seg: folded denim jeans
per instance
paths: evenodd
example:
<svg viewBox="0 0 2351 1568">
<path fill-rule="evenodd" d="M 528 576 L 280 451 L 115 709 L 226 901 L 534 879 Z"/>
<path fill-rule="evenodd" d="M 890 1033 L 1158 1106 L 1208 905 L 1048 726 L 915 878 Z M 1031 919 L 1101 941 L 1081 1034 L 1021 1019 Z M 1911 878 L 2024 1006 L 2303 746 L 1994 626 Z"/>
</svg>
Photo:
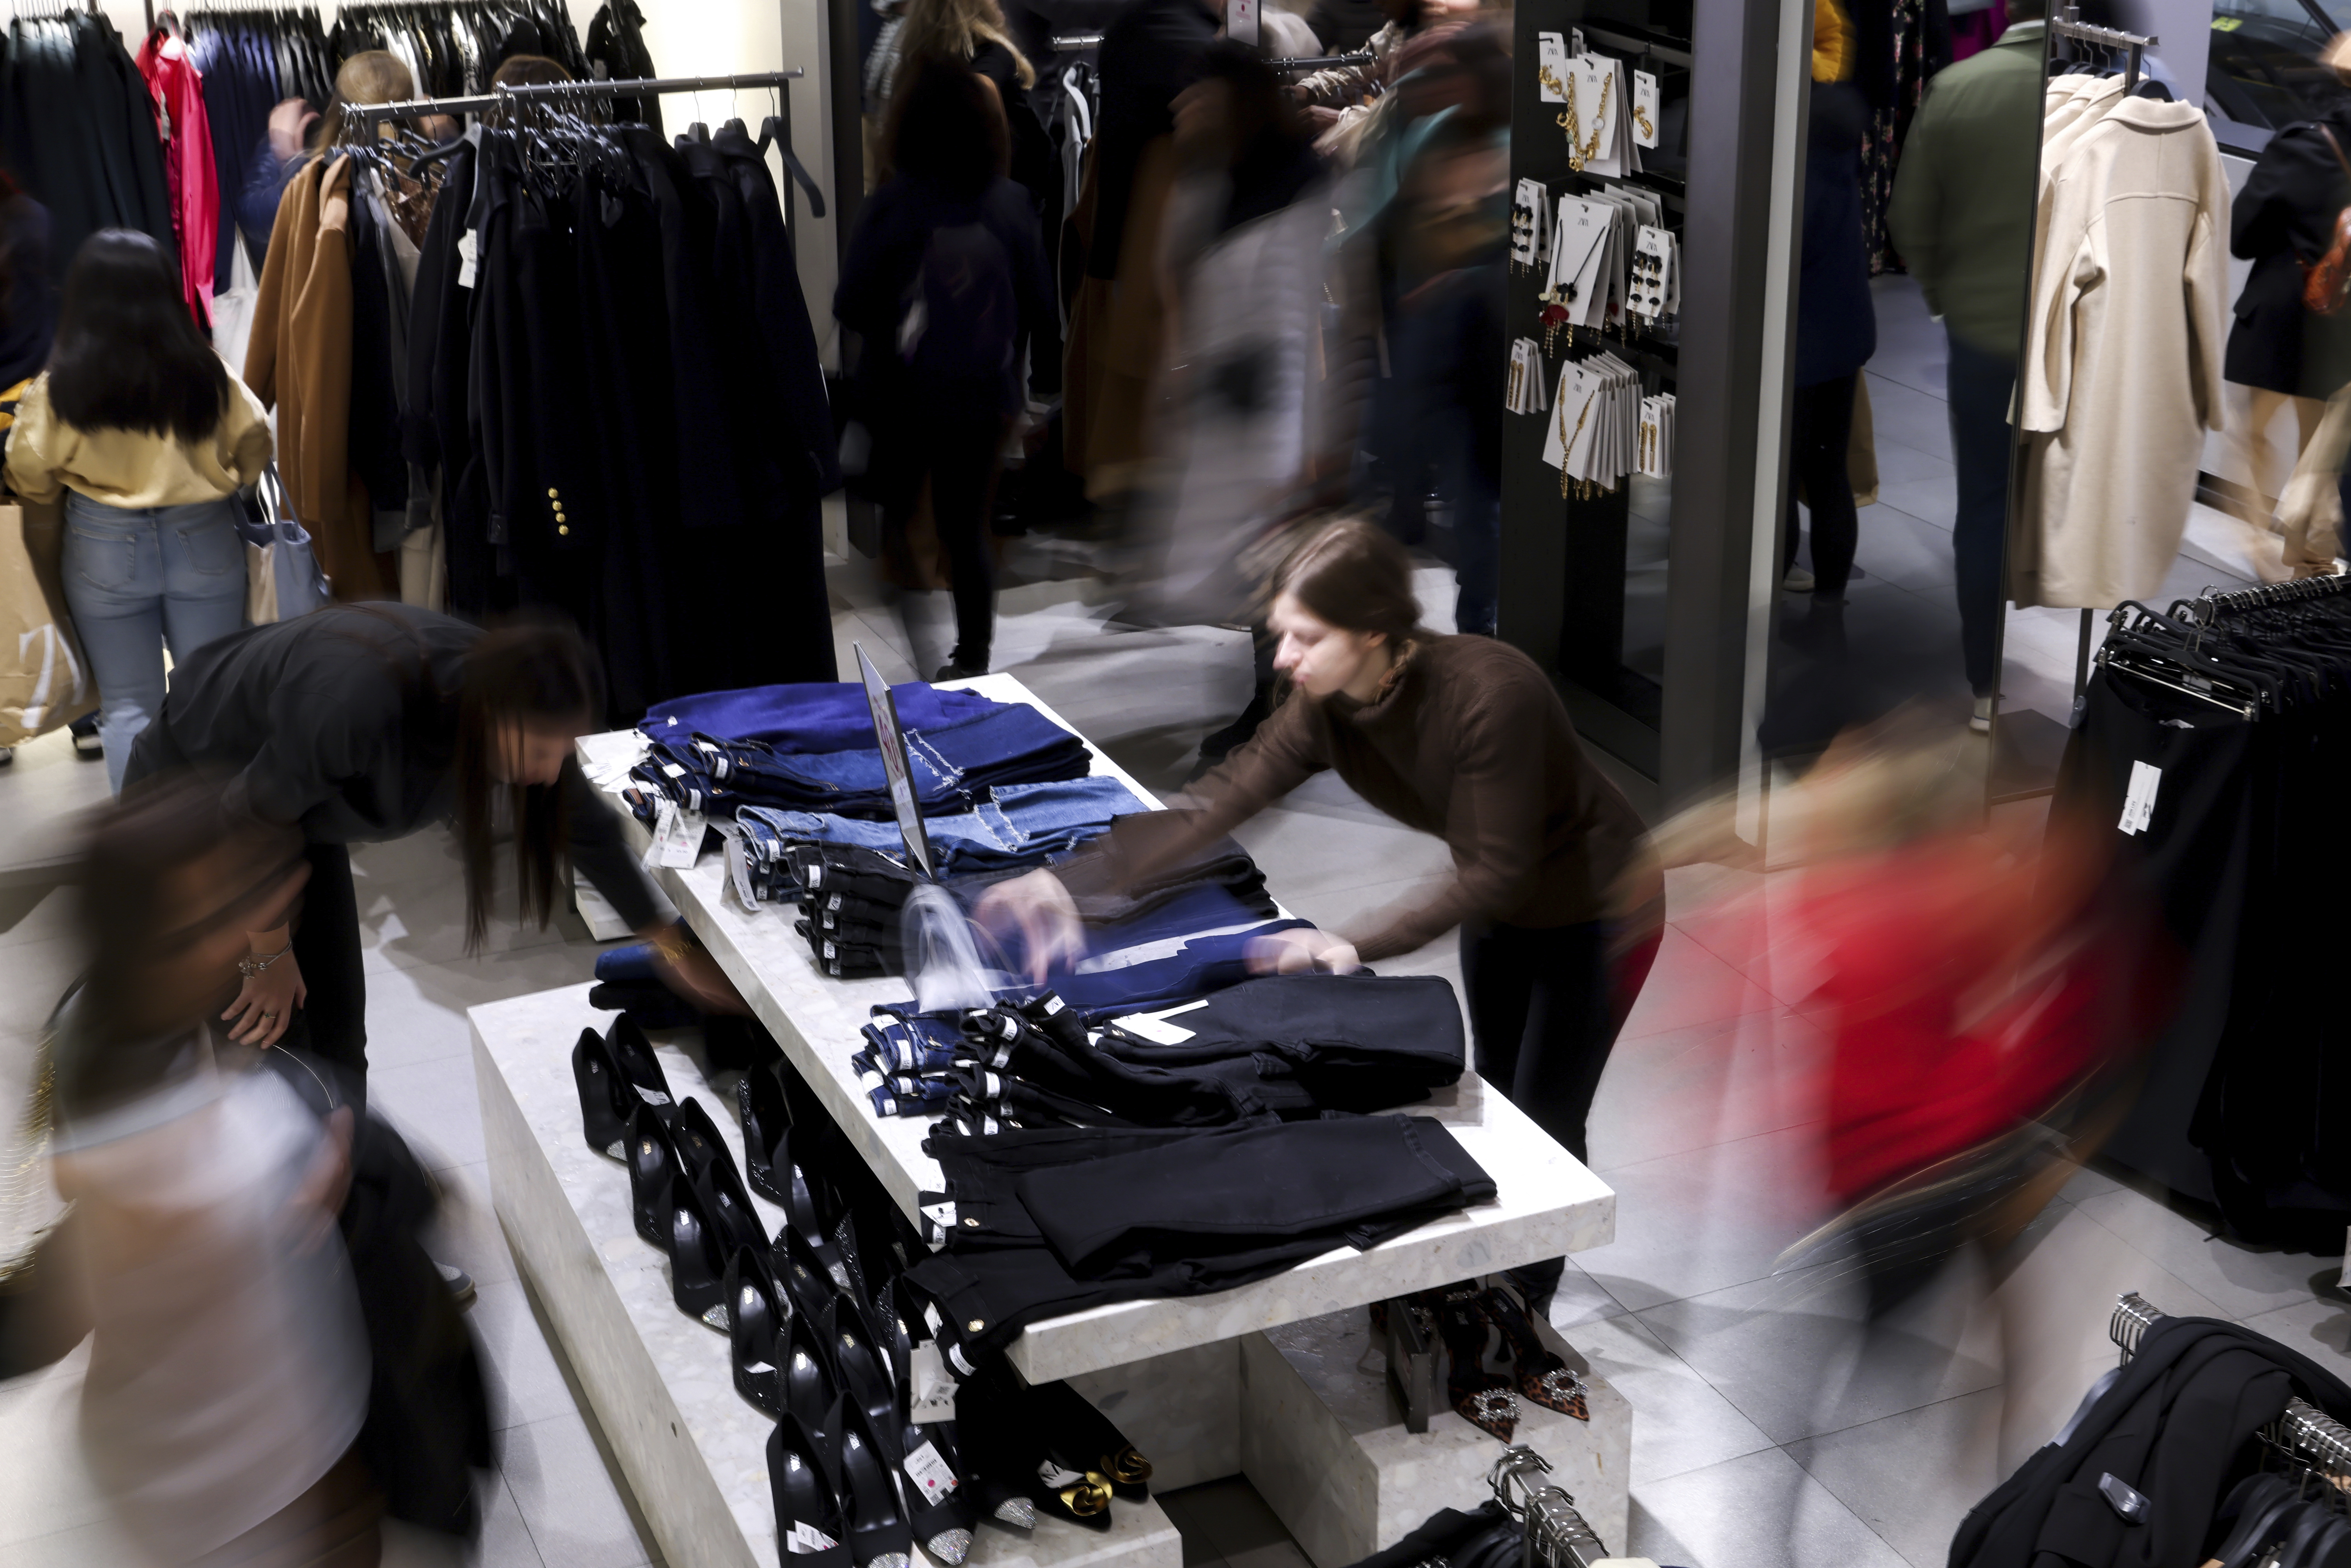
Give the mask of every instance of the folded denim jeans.
<svg viewBox="0 0 2351 1568">
<path fill-rule="evenodd" d="M 680 744 L 697 733 L 731 740 L 758 741 L 783 753 L 825 753 L 856 749 L 874 745 L 875 732 L 865 689 L 860 682 L 785 684 L 690 695 L 653 705 L 638 727 L 654 741 Z M 979 694 L 914 682 L 892 685 L 893 703 L 902 727 L 920 731 L 947 727 L 1008 706 Z"/>
<path fill-rule="evenodd" d="M 1037 865 L 1101 832 L 1115 816 L 1146 810 L 1121 782 L 1106 776 L 1060 781 L 995 786 L 977 808 L 951 815 L 925 817 L 925 831 L 940 874 Z M 852 845 L 903 858 L 904 842 L 896 823 L 871 822 L 823 813 L 746 806 L 737 817 L 761 854 L 773 854 L 778 845 L 796 841 Z"/>
</svg>

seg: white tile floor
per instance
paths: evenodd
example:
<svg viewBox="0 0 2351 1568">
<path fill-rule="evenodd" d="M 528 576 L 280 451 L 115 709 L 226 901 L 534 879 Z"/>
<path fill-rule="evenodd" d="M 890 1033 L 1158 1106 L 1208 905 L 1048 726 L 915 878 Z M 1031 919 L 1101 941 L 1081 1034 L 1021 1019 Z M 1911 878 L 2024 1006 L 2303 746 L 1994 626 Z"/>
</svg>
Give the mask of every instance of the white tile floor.
<svg viewBox="0 0 2351 1568">
<path fill-rule="evenodd" d="M 2351 1373 L 2351 1310 L 2312 1289 L 2318 1260 L 2236 1249 L 2139 1192 L 2085 1171 L 2012 1250 L 1997 1292 L 1967 1266 L 1859 1354 L 1849 1292 L 1814 1273 L 1774 1277 L 1774 1258 L 1819 1219 L 1814 1111 L 1788 1087 L 1814 1030 L 1798 1013 L 1803 977 L 1767 918 L 1780 889 L 1754 874 L 1697 867 L 1670 879 L 1667 943 L 1604 1079 L 1592 1126 L 1594 1166 L 1618 1192 L 1617 1240 L 1573 1260 L 1553 1318 L 1634 1405 L 1633 1540 L 1611 1545 L 1692 1568 L 1939 1564 L 1958 1519 L 2019 1454 L 2045 1438 L 2110 1354 L 2104 1329 L 2114 1293 L 2136 1288 L 2169 1311 L 2237 1318 Z M 464 1009 L 587 977 L 593 947 L 505 924 L 481 959 L 462 958 L 460 894 L 450 844 L 430 834 L 357 853 L 370 976 L 373 1102 L 413 1137 L 452 1197 L 438 1250 L 480 1281 L 473 1322 L 494 1373 L 503 1465 L 490 1484 L 480 1561 L 493 1568 L 629 1568 L 654 1558 L 522 1286 L 490 1209 Z M 1233 632 L 1125 630 L 1108 624 L 1102 586 L 1061 552 L 1026 546 L 1019 560 L 1036 579 L 1004 591 L 998 667 L 1012 669 L 1154 789 L 1180 783 L 1199 734 L 1238 711 L 1250 687 L 1246 639 Z M 103 769 L 76 762 L 61 735 L 22 749 L 0 789 L 0 1088 L 14 1104 L 32 1032 L 64 984 L 71 959 L 60 873 L 74 813 L 103 792 Z M 0 1561 L 98 1568 L 136 1564 L 78 1465 L 73 1438 L 78 1357 L 43 1376 L 0 1387 Z M 1299 792 L 1242 833 L 1278 894 L 1308 915 L 1333 920 L 1413 894 L 1446 868 L 1442 850 L 1386 822 L 1343 789 L 1324 781 Z M 1864 515 L 1864 565 L 1891 580 L 1898 538 L 1924 540 L 1919 589 L 1947 593 L 1949 476 L 1932 341 L 1892 309 L 1874 390 L 1888 499 Z M 837 636 L 861 642 L 893 680 L 931 673 L 949 641 L 943 604 L 912 602 L 913 637 L 858 569 L 835 570 Z M 1299 1568 L 1238 1494 L 1198 1499 L 1186 1561 Z M 1391 967 L 1458 977 L 1450 939 Z M 1452 597 L 1447 573 L 1426 572 L 1423 592 L 1440 623 Z M 434 1562 L 423 1542 L 403 1538 L 393 1562 Z"/>
</svg>

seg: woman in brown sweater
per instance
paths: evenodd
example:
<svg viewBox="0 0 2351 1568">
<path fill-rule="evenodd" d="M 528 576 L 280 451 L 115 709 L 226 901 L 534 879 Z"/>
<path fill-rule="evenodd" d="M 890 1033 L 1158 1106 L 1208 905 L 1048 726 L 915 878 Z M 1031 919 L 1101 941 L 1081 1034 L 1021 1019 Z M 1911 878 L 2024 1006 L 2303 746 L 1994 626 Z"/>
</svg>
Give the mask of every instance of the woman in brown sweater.
<svg viewBox="0 0 2351 1568">
<path fill-rule="evenodd" d="M 1181 862 L 1327 768 L 1397 821 L 1443 838 L 1451 849 L 1456 876 L 1436 894 L 1376 912 L 1349 936 L 1307 928 L 1260 939 L 1251 965 L 1281 973 L 1313 967 L 1343 972 L 1415 950 L 1458 926 L 1478 1071 L 1580 1159 L 1586 1158 L 1585 1118 L 1616 1032 L 1654 957 L 1662 927 L 1662 881 L 1630 803 L 1584 757 L 1560 697 L 1537 664 L 1515 648 L 1487 637 L 1438 635 L 1420 627 L 1408 555 L 1386 533 L 1353 520 L 1314 537 L 1280 571 L 1269 624 L 1279 641 L 1274 665 L 1293 689 L 1251 739 L 1193 789 L 1197 808 L 1134 878 Z M 1069 894 L 1049 871 L 1005 885 L 982 904 L 981 916 L 1022 926 L 1041 968 L 1078 951 L 1078 920 Z"/>
</svg>

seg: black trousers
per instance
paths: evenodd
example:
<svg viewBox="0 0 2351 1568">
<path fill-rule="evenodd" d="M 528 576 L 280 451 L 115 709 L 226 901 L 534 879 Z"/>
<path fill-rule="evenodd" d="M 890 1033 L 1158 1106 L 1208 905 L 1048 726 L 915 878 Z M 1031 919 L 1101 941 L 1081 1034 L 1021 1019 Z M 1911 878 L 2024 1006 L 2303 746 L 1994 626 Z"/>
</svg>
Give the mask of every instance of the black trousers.
<svg viewBox="0 0 2351 1568">
<path fill-rule="evenodd" d="M 965 664 L 985 663 L 993 643 L 993 562 L 988 541 L 989 512 L 1005 425 L 1001 417 L 987 415 L 977 418 L 943 419 L 907 439 L 904 451 L 921 459 L 929 476 L 934 523 L 952 574 L 957 631 L 956 659 Z M 894 539 L 903 541 L 915 497 L 910 494 L 889 519 Z"/>
<path fill-rule="evenodd" d="M 1459 949 L 1478 1072 L 1577 1158 L 1589 1162 L 1586 1119 L 1618 1027 L 1606 956 L 1607 926 L 1595 922 L 1540 929 L 1493 924 L 1463 925 Z M 1560 1257 L 1507 1271 L 1538 1313 L 1545 1312 L 1565 1269 Z"/>
<path fill-rule="evenodd" d="M 1792 412 L 1792 469 L 1782 567 L 1794 565 L 1800 531 L 1794 488 L 1800 481 L 1811 513 L 1813 527 L 1813 569 L 1820 593 L 1841 594 L 1847 585 L 1857 545 L 1857 513 L 1850 479 L 1848 455 L 1857 373 L 1795 389 Z"/>
<path fill-rule="evenodd" d="M 935 1134 L 924 1146 L 939 1159 L 956 1216 L 944 1250 L 919 1261 L 905 1278 L 941 1309 L 940 1346 L 964 1375 L 1036 1320 L 1114 1301 L 1202 1294 L 1249 1283 L 1345 1243 L 1366 1249 L 1468 1204 L 1490 1200 L 1496 1186 L 1440 1123 L 1383 1115 L 1249 1125 L 1200 1133 L 1049 1129 L 975 1139 Z"/>
<path fill-rule="evenodd" d="M 332 1063 L 344 1072 L 355 1100 L 363 1108 L 366 1071 L 366 992 L 355 892 L 347 846 L 312 842 L 305 848 L 310 872 L 292 941 L 292 953 L 308 990 L 308 998 L 289 1024 L 283 1043 Z"/>
</svg>

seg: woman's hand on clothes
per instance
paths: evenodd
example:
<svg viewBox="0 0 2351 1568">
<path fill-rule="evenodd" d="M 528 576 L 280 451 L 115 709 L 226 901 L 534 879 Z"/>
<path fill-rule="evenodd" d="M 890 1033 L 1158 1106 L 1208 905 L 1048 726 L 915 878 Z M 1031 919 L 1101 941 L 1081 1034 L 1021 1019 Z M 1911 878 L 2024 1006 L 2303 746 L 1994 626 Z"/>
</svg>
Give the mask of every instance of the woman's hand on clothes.
<svg viewBox="0 0 2351 1568">
<path fill-rule="evenodd" d="M 293 1011 L 307 1004 L 307 989 L 298 960 L 289 948 L 261 972 L 245 977 L 236 998 L 221 1017 L 232 1025 L 229 1037 L 233 1041 L 265 1049 L 277 1043 L 289 1026 Z"/>
<path fill-rule="evenodd" d="M 1000 940 L 1017 931 L 1027 951 L 1029 977 L 1041 985 L 1059 967 L 1084 956 L 1083 927 L 1071 895 L 1059 878 L 1041 869 L 998 884 L 983 895 L 975 915 L 980 925 Z"/>
<path fill-rule="evenodd" d="M 736 987 L 706 948 L 683 944 L 672 947 L 656 943 L 655 960 L 660 977 L 670 988 L 707 1014 L 747 1015 L 751 1010 Z"/>
<path fill-rule="evenodd" d="M 272 152 L 282 164 L 303 152 L 305 139 L 310 127 L 320 117 L 305 99 L 298 97 L 282 100 L 271 111 L 267 124 L 267 134 Z"/>
<path fill-rule="evenodd" d="M 1326 932 L 1311 927 L 1289 929 L 1251 939 L 1244 952 L 1248 968 L 1254 974 L 1293 974 L 1317 969 L 1343 975 L 1362 967 L 1354 945 Z"/>
</svg>

